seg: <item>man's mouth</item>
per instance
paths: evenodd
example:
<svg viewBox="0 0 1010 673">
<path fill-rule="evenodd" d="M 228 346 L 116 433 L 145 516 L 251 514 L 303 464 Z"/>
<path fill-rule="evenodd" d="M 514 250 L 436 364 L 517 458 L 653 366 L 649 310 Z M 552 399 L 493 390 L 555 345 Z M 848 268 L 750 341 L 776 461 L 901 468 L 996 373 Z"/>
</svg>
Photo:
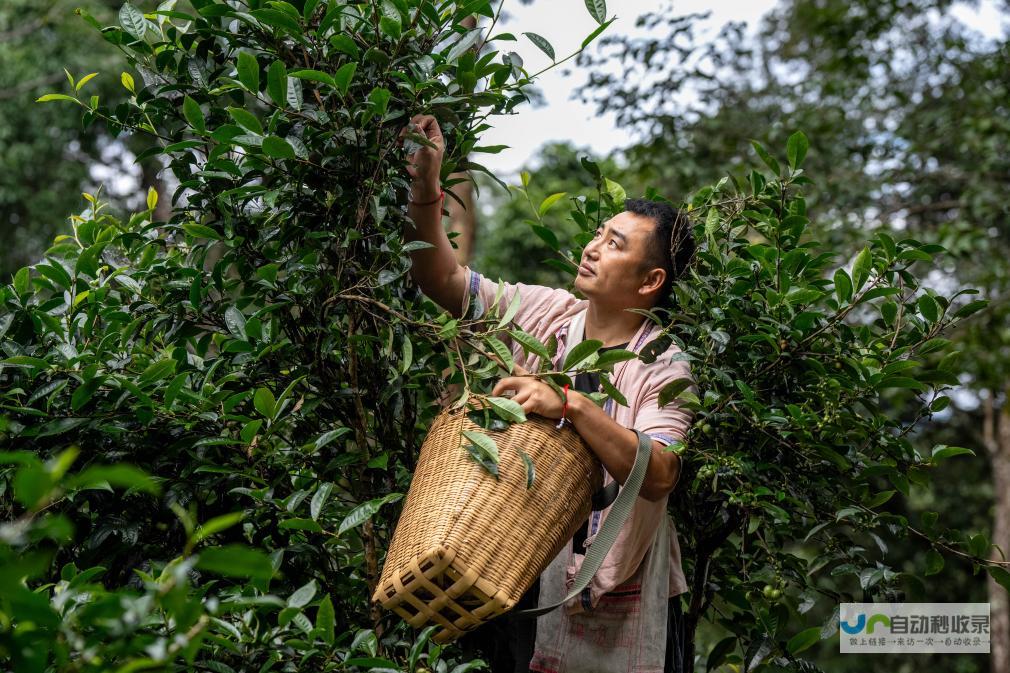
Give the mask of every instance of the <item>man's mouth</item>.
<svg viewBox="0 0 1010 673">
<path fill-rule="evenodd" d="M 579 275 L 596 275 L 595 270 L 591 267 L 584 263 L 582 263 L 579 267 L 578 271 Z"/>
</svg>

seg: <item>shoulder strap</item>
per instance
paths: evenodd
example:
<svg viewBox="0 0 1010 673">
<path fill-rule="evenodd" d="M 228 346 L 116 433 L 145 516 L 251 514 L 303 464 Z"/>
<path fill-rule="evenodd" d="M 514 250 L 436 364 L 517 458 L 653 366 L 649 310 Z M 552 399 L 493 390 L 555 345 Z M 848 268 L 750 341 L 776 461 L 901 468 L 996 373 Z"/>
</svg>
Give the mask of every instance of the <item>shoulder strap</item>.
<svg viewBox="0 0 1010 673">
<path fill-rule="evenodd" d="M 589 584 L 617 539 L 619 532 L 630 515 L 643 483 L 651 452 L 652 438 L 647 434 L 635 429 L 639 442 L 636 456 L 632 469 L 592 543 L 574 580 L 574 585 L 569 595 L 553 605 L 517 611 L 512 614 L 519 618 L 533 618 L 551 611 L 579 595 Z"/>
</svg>

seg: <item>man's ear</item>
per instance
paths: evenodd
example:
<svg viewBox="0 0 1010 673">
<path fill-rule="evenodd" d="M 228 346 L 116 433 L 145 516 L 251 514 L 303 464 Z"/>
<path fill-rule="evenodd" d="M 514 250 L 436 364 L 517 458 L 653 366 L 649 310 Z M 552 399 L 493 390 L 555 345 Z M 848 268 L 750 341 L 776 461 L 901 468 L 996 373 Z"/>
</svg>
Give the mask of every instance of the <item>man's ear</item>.
<svg viewBox="0 0 1010 673">
<path fill-rule="evenodd" d="M 665 280 L 666 276 L 666 272 L 663 268 L 656 267 L 647 272 L 639 289 L 639 294 L 647 294 L 660 291 Z"/>
</svg>

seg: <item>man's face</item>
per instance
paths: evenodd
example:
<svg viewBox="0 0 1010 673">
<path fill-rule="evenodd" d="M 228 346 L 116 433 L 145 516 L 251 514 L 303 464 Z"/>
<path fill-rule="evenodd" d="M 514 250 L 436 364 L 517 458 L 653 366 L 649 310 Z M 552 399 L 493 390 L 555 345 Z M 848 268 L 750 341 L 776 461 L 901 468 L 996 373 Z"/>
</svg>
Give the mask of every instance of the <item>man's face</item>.
<svg viewBox="0 0 1010 673">
<path fill-rule="evenodd" d="M 644 268 L 656 223 L 651 218 L 628 212 L 622 212 L 604 223 L 597 231 L 595 237 L 584 249 L 574 286 L 587 297 L 608 304 L 631 307 L 643 304 L 643 295 L 639 292 L 646 278 L 648 270 Z"/>
</svg>

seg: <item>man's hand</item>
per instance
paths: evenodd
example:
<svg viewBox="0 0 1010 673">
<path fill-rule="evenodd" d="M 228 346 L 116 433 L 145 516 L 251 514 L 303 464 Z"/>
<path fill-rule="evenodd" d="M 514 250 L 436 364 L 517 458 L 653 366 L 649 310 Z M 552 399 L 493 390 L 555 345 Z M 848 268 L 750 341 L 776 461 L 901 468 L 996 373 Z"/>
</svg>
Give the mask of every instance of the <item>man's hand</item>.
<svg viewBox="0 0 1010 673">
<path fill-rule="evenodd" d="M 431 115 L 419 115 L 413 117 L 408 125 L 401 129 L 398 142 L 402 144 L 408 142 L 407 148 L 417 148 L 408 155 L 407 171 L 413 179 L 412 192 L 415 200 L 424 201 L 438 195 L 441 166 L 445 148 L 444 139 L 436 118 Z M 435 147 L 431 147 L 412 140 L 407 136 L 411 132 L 425 139 Z"/>
<path fill-rule="evenodd" d="M 492 392 L 493 396 L 501 396 L 507 391 L 512 390 L 516 393 L 511 399 L 521 405 L 525 414 L 535 414 L 552 419 L 561 418 L 564 401 L 549 385 L 531 376 L 514 376 L 502 379 L 496 384 Z M 526 373 L 521 368 L 517 367 L 519 373 Z M 569 390 L 569 395 L 579 394 Z"/>
</svg>

